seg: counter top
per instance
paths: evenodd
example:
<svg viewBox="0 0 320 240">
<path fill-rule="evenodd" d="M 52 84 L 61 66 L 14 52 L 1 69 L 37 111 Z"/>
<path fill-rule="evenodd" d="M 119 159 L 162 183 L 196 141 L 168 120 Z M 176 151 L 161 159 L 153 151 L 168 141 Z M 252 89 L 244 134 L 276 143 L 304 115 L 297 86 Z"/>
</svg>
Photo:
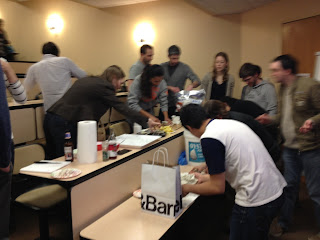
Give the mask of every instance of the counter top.
<svg viewBox="0 0 320 240">
<path fill-rule="evenodd" d="M 64 168 L 73 168 L 80 169 L 82 173 L 74 178 L 64 179 L 52 179 L 50 173 L 29 172 L 21 171 L 19 172 L 25 175 L 32 176 L 40 178 L 44 178 L 54 183 L 58 183 L 62 185 L 70 185 L 74 186 L 90 178 L 126 162 L 146 152 L 156 148 L 159 146 L 176 138 L 182 136 L 184 128 L 180 128 L 174 132 L 169 134 L 166 136 L 141 149 L 130 149 L 131 151 L 122 155 L 118 155 L 118 157 L 114 160 L 102 161 L 102 151 L 97 151 L 97 160 L 95 163 L 87 164 L 82 164 L 77 161 L 77 159 L 73 162 Z M 54 160 L 61 161 L 65 161 L 64 157 L 61 157 Z M 123 148 L 119 148 L 120 151 Z"/>
<path fill-rule="evenodd" d="M 130 239 L 149 240 L 156 239 L 160 239 L 163 234 L 181 217 L 188 207 L 184 208 L 182 213 L 175 219 L 168 218 L 141 211 L 141 199 L 132 197 L 90 225 L 80 232 L 81 239 L 93 239 L 97 240 L 108 239 L 121 239 L 125 240 Z M 186 172 L 191 170 L 193 166 L 181 166 L 181 172 Z"/>
</svg>

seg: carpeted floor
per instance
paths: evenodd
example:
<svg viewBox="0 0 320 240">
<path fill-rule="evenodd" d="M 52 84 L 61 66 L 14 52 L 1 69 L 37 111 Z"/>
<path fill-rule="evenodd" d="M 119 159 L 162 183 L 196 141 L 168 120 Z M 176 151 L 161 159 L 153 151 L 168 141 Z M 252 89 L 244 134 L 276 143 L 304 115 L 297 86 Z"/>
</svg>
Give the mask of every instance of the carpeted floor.
<svg viewBox="0 0 320 240">
<path fill-rule="evenodd" d="M 283 240 L 307 240 L 310 235 L 317 233 L 313 211 L 313 206 L 312 201 L 308 198 L 304 184 L 302 184 L 300 192 L 300 200 L 298 205 L 295 211 L 294 220 L 289 232 L 285 233 L 282 237 L 276 239 Z M 14 210 L 13 216 L 15 220 L 11 231 L 10 240 L 28 240 L 34 239 L 39 236 L 38 227 L 38 219 L 36 214 L 30 210 L 19 207 L 14 207 L 15 211 Z M 67 233 L 65 209 L 62 205 L 50 213 L 49 219 L 50 229 L 50 235 L 57 240 L 62 240 L 67 239 Z M 225 235 L 212 239 L 221 240 L 227 240 L 229 236 Z"/>
</svg>

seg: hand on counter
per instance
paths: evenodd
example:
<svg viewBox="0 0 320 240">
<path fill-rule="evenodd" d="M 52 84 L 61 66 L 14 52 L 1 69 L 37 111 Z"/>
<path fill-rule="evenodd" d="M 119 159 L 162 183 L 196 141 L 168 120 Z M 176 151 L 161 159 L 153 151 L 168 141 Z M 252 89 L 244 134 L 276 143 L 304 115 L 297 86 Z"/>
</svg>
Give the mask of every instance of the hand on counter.
<svg viewBox="0 0 320 240">
<path fill-rule="evenodd" d="M 206 163 L 204 163 L 200 165 L 193 168 L 189 173 L 202 173 L 200 172 L 208 173 L 208 171 Z"/>
<path fill-rule="evenodd" d="M 165 118 L 164 121 L 165 121 L 169 124 L 167 125 L 170 125 L 172 124 L 172 120 L 168 117 L 169 118 Z"/>
<path fill-rule="evenodd" d="M 198 179 L 198 180 L 197 184 L 201 184 L 202 183 L 210 180 L 210 175 L 208 174 L 204 174 L 195 172 L 192 174 L 194 174 L 196 179 Z"/>
<path fill-rule="evenodd" d="M 156 126 L 161 126 L 161 123 L 159 119 L 155 117 L 151 118 L 151 116 L 148 120 L 148 124 L 149 128 L 152 128 Z"/>
</svg>

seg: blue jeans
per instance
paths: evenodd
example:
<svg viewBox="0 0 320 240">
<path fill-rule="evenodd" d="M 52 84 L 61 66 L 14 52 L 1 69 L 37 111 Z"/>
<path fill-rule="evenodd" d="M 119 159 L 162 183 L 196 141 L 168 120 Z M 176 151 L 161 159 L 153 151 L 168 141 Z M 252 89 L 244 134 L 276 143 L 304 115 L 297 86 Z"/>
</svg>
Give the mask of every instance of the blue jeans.
<svg viewBox="0 0 320 240">
<path fill-rule="evenodd" d="M 273 201 L 264 205 L 256 207 L 242 207 L 236 204 L 233 206 L 230 228 L 230 235 L 229 240 L 267 240 L 269 232 L 270 225 L 272 221 L 277 215 L 283 203 L 283 193 L 280 197 Z"/>
<path fill-rule="evenodd" d="M 307 188 L 311 199 L 312 199 L 315 204 L 315 213 L 318 225 L 320 230 L 320 149 L 302 152 L 296 149 L 284 148 L 283 153 L 284 169 L 284 177 L 288 184 L 285 190 L 285 201 L 281 210 L 279 218 L 279 225 L 286 230 L 291 222 L 294 210 L 296 199 L 298 195 L 301 175 L 302 170 L 304 170 L 306 181 Z"/>
</svg>

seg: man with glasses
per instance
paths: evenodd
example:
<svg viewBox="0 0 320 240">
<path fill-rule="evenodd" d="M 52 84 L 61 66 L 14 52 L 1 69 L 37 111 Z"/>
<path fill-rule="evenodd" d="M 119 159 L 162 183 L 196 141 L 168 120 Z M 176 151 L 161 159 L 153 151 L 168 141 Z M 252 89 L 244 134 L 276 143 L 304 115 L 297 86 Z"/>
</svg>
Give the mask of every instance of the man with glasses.
<svg viewBox="0 0 320 240">
<path fill-rule="evenodd" d="M 248 85 L 243 88 L 241 98 L 242 100 L 246 100 L 254 102 L 264 109 L 268 114 L 273 115 L 277 114 L 277 98 L 275 89 L 272 83 L 268 82 L 269 81 L 261 79 L 261 69 L 258 65 L 254 65 L 250 63 L 246 63 L 241 66 L 239 73 L 239 77 Z"/>
</svg>

